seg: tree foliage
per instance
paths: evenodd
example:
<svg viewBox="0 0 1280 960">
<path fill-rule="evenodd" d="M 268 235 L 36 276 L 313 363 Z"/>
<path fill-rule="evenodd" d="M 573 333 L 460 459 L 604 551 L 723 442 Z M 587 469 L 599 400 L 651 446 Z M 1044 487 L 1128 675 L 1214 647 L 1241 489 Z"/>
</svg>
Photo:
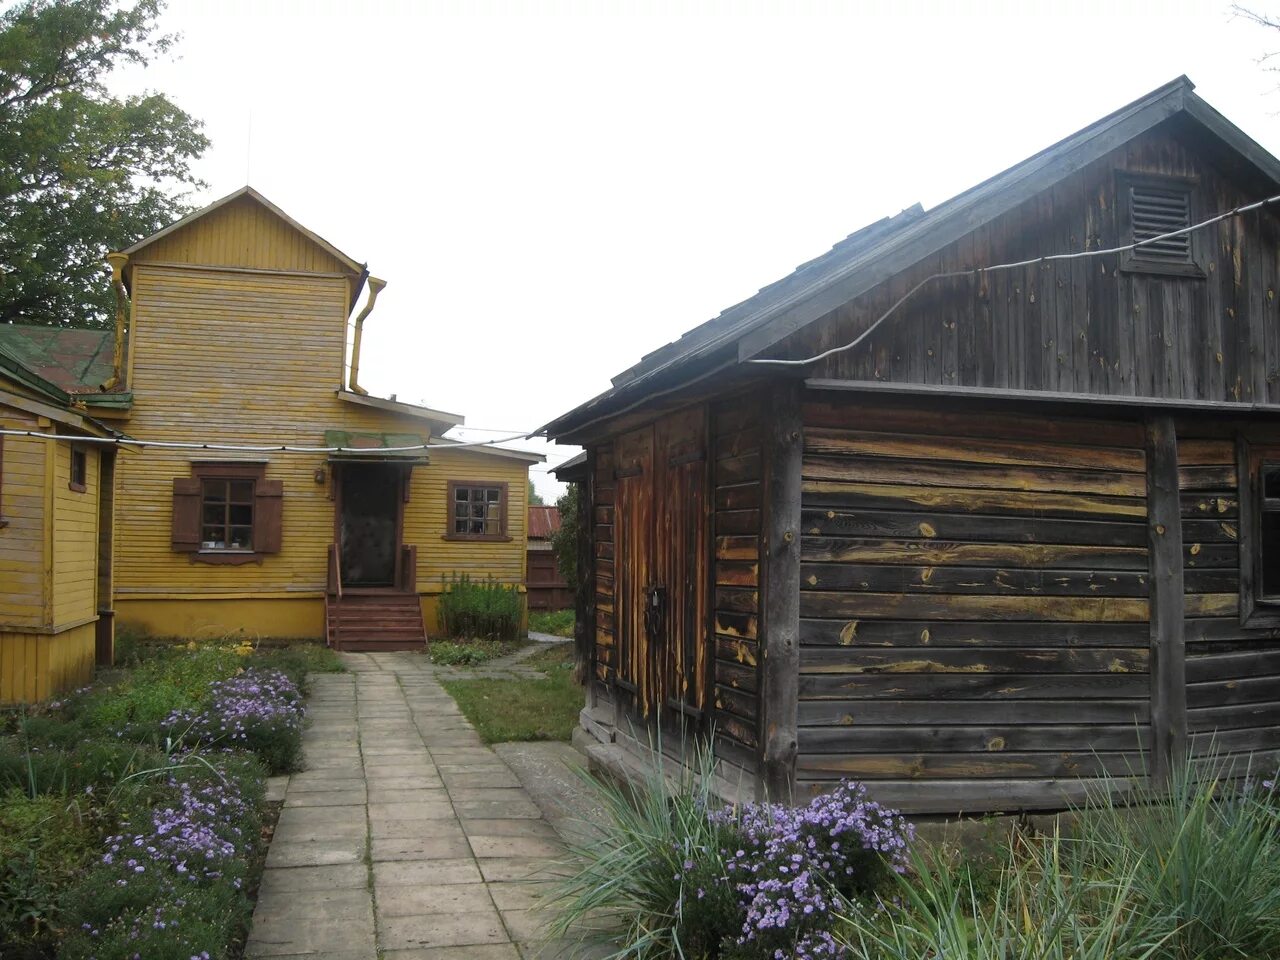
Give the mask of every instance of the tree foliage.
<svg viewBox="0 0 1280 960">
<path fill-rule="evenodd" d="M 169 49 L 175 38 L 155 32 L 163 0 L 140 0 L 122 5 L 119 0 L 26 0 L 0 14 L 0 321 L 91 326 L 109 325 L 114 312 L 114 299 L 103 258 L 107 251 L 128 246 L 186 213 L 182 191 L 202 185 L 190 168 L 208 146 L 200 123 L 158 92 L 121 97 L 109 93 L 103 80 L 118 66 L 146 64 Z"/>
<path fill-rule="evenodd" d="M 530 506 L 544 506 L 545 502 L 541 495 L 536 491 L 533 480 L 531 478 L 528 482 L 528 502 Z"/>
<path fill-rule="evenodd" d="M 560 515 L 560 527 L 552 536 L 552 548 L 556 559 L 557 567 L 565 582 L 576 589 L 577 583 L 577 560 L 579 529 L 579 506 L 580 484 L 570 482 L 566 493 L 558 499 L 556 505 Z"/>
</svg>

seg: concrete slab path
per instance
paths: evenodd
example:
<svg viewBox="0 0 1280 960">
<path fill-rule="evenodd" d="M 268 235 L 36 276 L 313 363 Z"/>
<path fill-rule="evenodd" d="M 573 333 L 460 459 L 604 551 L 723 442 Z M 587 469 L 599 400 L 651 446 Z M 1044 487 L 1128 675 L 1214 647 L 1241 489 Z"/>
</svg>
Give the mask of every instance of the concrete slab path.
<svg viewBox="0 0 1280 960">
<path fill-rule="evenodd" d="M 350 673 L 313 676 L 305 741 L 306 770 L 289 778 L 282 812 L 268 856 L 245 957 L 326 960 L 547 960 L 571 955 L 571 944 L 546 942 L 541 930 L 547 914 L 538 908 L 541 889 L 566 851 L 559 836 L 503 758 L 485 746 L 435 678 L 435 669 L 423 655 L 390 653 L 342 654 Z"/>
</svg>

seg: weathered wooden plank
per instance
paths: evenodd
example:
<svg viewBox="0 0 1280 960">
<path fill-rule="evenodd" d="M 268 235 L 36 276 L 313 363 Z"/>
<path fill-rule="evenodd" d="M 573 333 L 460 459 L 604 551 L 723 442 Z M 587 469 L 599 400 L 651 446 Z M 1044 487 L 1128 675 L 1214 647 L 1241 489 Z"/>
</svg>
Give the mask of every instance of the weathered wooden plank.
<svg viewBox="0 0 1280 960">
<path fill-rule="evenodd" d="M 1280 698 L 1275 701 L 1268 701 L 1188 709 L 1188 726 L 1190 731 L 1198 733 L 1212 732 L 1216 730 L 1227 730 L 1274 726 L 1280 724 Z"/>
<path fill-rule="evenodd" d="M 759 481 L 762 475 L 761 459 L 758 451 L 753 450 L 747 453 L 734 457 L 729 457 L 716 461 L 714 472 L 715 486 L 726 486 L 744 482 Z"/>
<path fill-rule="evenodd" d="M 761 506 L 761 484 L 754 482 L 729 486 L 717 487 L 715 494 L 715 507 L 717 511 L 756 510 Z"/>
<path fill-rule="evenodd" d="M 932 540 L 889 540 L 806 536 L 802 539 L 801 554 L 803 561 L 819 562 L 977 566 L 1011 566 L 1026 569 L 1048 567 L 1070 569 L 1147 571 L 1148 563 L 1145 547 L 1105 547 L 1065 544 L 978 543 L 941 542 Z M 1201 563 L 1202 566 L 1227 565 L 1222 563 Z M 1223 558 L 1215 553 L 1216 561 Z"/>
<path fill-rule="evenodd" d="M 1215 465 L 1180 466 L 1178 472 L 1180 489 L 1185 493 L 1192 492 L 1232 492 L 1237 484 L 1237 472 L 1234 464 Z M 1181 456 L 1180 462 L 1185 463 Z"/>
<path fill-rule="evenodd" d="M 926 698 L 943 699 L 1133 699 L 1147 696 L 1150 688 L 1149 677 L 1144 673 L 1090 675 L 1048 674 L 1034 675 L 982 674 L 800 675 L 800 695 L 802 699 L 843 699 L 856 698 L 901 700 Z"/>
<path fill-rule="evenodd" d="M 1138 474 L 1095 470 L 1076 470 L 1006 466 L 994 467 L 944 460 L 917 460 L 862 456 L 858 457 L 809 456 L 804 458 L 803 473 L 804 479 L 872 483 L 891 483 L 964 488 L 1088 494 L 1140 498 L 1146 495 L 1145 478 Z"/>
<path fill-rule="evenodd" d="M 1247 628 L 1240 625 L 1238 617 L 1225 617 L 1197 618 L 1189 617 L 1185 622 L 1185 636 L 1188 644 L 1199 643 L 1213 644 L 1241 640 L 1271 640 L 1280 639 L 1280 628 Z"/>
<path fill-rule="evenodd" d="M 757 666 L 760 658 L 760 645 L 756 641 L 739 638 L 716 636 L 714 643 L 714 650 L 717 660 L 736 663 L 744 666 L 753 668 Z"/>
<path fill-rule="evenodd" d="M 763 722 L 761 766 L 765 796 L 778 803 L 792 800 L 797 746 L 797 681 L 799 650 L 799 581 L 801 529 L 801 474 L 803 442 L 800 383 L 788 380 L 775 387 L 769 401 L 771 418 L 763 449 L 767 496 L 761 547 L 765 599 L 761 613 L 762 656 L 761 687 Z"/>
<path fill-rule="evenodd" d="M 1010 753 L 1052 751 L 1133 751 L 1146 748 L 1150 728 L 1133 724 L 1100 725 L 1096 724 L 1040 725 L 1015 723 L 999 725 L 988 724 L 972 726 L 946 725 L 865 725 L 800 728 L 800 754 L 847 753 L 875 753 L 885 751 L 947 753 Z"/>
<path fill-rule="evenodd" d="M 714 566 L 715 583 L 719 585 L 757 587 L 759 580 L 759 564 L 755 561 L 722 561 L 717 562 Z"/>
<path fill-rule="evenodd" d="M 1204 656 L 1191 656 L 1186 659 L 1186 675 L 1188 683 L 1193 683 L 1234 678 L 1273 676 L 1277 677 L 1278 691 L 1280 693 L 1280 649 L 1271 648 L 1249 651 L 1213 654 Z"/>
<path fill-rule="evenodd" d="M 1203 708 L 1235 704 L 1280 701 L 1280 676 L 1264 676 L 1259 677 L 1232 679 L 1188 684 L 1186 688 L 1186 703 L 1189 708 Z"/>
<path fill-rule="evenodd" d="M 1215 467 L 1233 467 L 1235 462 L 1235 446 L 1232 440 L 1224 439 L 1208 439 L 1192 437 L 1179 442 L 1179 463 L 1182 468 L 1200 466 Z"/>
<path fill-rule="evenodd" d="M 714 614 L 714 629 L 717 634 L 723 635 L 733 638 L 756 639 L 758 635 L 758 620 L 756 616 L 750 613 L 740 613 L 722 610 L 717 610 Z"/>
<path fill-rule="evenodd" d="M 1239 547 L 1231 543 L 1209 543 L 1189 542 L 1184 536 L 1184 563 L 1188 570 L 1193 568 L 1236 569 L 1239 563 Z"/>
<path fill-rule="evenodd" d="M 733 714 L 744 720 L 755 723 L 758 713 L 758 700 L 754 695 L 728 686 L 716 685 L 714 689 L 713 700 L 716 708 Z"/>
<path fill-rule="evenodd" d="M 1142 499 L 1054 493 L 972 489 L 959 487 L 933 487 L 810 480 L 803 483 L 802 490 L 806 507 L 823 506 L 852 510 L 899 510 L 915 508 L 939 512 L 1110 520 L 1140 520 L 1146 517 L 1146 505 Z"/>
<path fill-rule="evenodd" d="M 1147 623 L 1030 622 L 1022 621 L 987 622 L 978 621 L 820 619 L 801 619 L 801 645 L 833 645 L 863 647 L 997 646 L 1130 647 L 1147 647 L 1149 640 Z"/>
<path fill-rule="evenodd" d="M 948 700 L 933 698 L 914 700 L 894 700 L 802 699 L 798 710 L 801 727 L 829 726 L 890 725 L 923 728 L 940 725 L 1067 725 L 1079 723 L 1086 719 L 1092 723 L 1133 726 L 1149 723 L 1149 705 L 1145 691 L 1138 699 L 1090 699 L 1086 705 L 1071 699 L 1047 700 L 1007 699 L 1003 700 Z"/>
<path fill-rule="evenodd" d="M 1060 810 L 1076 808 L 1107 791 L 1121 797 L 1137 788 L 1137 782 L 1122 778 L 1099 780 L 1077 777 L 1061 779 L 1000 778 L 969 780 L 952 779 L 933 781 L 901 780 L 877 780 L 871 793 L 872 799 L 905 813 L 966 814 L 1012 812 L 1027 810 Z M 831 790 L 840 777 L 825 779 L 802 779 L 797 781 L 797 792 L 802 796 L 813 796 Z"/>
<path fill-rule="evenodd" d="M 806 618 L 856 618 L 1069 621 L 1074 622 L 1138 622 L 1147 620 L 1148 612 L 1146 598 L 1100 597 L 1049 597 L 944 595 L 940 596 L 909 594 L 803 591 L 800 596 L 801 615 Z M 1201 595 L 1215 598 L 1221 595 Z"/>
<path fill-rule="evenodd" d="M 1246 729 L 1218 730 L 1193 734 L 1190 738 L 1192 755 L 1201 756 L 1217 756 L 1242 753 L 1256 754 L 1259 762 L 1252 768 L 1257 775 L 1269 777 L 1274 774 L 1277 768 L 1261 759 L 1268 753 L 1275 754 L 1280 743 L 1280 724 Z"/>
<path fill-rule="evenodd" d="M 717 511 L 715 515 L 715 528 L 716 534 L 721 536 L 738 535 L 758 535 L 760 528 L 760 511 L 756 509 L 729 511 Z"/>
<path fill-rule="evenodd" d="M 715 538 L 715 556 L 717 560 L 738 561 L 757 561 L 759 556 L 759 540 L 756 536 L 734 535 L 726 535 Z"/>
<path fill-rule="evenodd" d="M 1040 570 L 1035 569 L 957 566 L 905 566 L 849 563 L 803 563 L 801 569 L 801 585 L 803 590 L 834 590 L 944 594 L 978 594 L 1032 596 L 1115 596 L 1146 597 L 1148 592 L 1147 573 L 1143 571 Z M 1209 581 L 1230 589 L 1233 573 L 1229 571 L 1204 571 L 1205 576 L 1221 578 Z"/>
<path fill-rule="evenodd" d="M 801 514 L 805 534 L 816 536 L 898 539 L 922 539 L 943 542 L 988 542 L 1147 547 L 1145 526 L 1131 521 L 1117 522 L 960 515 L 897 511 L 849 511 L 812 507 L 807 504 Z M 1197 540 L 1204 542 L 1212 538 L 1198 535 Z"/>
<path fill-rule="evenodd" d="M 797 763 L 797 775 L 799 779 L 838 778 L 847 777 L 866 781 L 907 778 L 930 780 L 955 778 L 1012 777 L 1078 777 L 1143 775 L 1144 759 L 1140 753 L 1115 753 L 1089 752 L 1086 747 L 1078 752 L 1016 753 L 899 753 L 859 754 L 801 753 Z"/>
<path fill-rule="evenodd" d="M 968 438 L 959 443 L 952 437 L 928 437 L 813 427 L 805 432 L 805 454 L 846 456 L 857 455 L 941 460 L 993 464 L 1032 464 L 1053 468 L 1089 468 L 1142 473 L 1145 465 L 1141 450 L 1041 442 Z"/>
<path fill-rule="evenodd" d="M 755 693 L 759 688 L 759 672 L 756 667 L 750 666 L 732 661 L 716 659 L 714 665 L 714 678 L 717 685 Z"/>
<path fill-rule="evenodd" d="M 828 674 L 930 674 L 953 673 L 976 674 L 1027 674 L 1146 673 L 1148 666 L 1148 650 L 1132 648 L 1010 648 L 987 649 L 931 647 L 927 649 L 913 648 L 905 652 L 837 646 L 806 646 L 801 653 L 800 672 L 807 675 Z"/>
<path fill-rule="evenodd" d="M 1234 520 L 1213 520 L 1186 519 L 1182 521 L 1183 541 L 1191 543 L 1236 543 L 1239 538 L 1239 524 Z"/>
<path fill-rule="evenodd" d="M 757 591 L 743 588 L 718 587 L 715 592 L 715 599 L 714 608 L 718 613 L 723 612 L 755 614 L 759 608 L 759 597 Z"/>
<path fill-rule="evenodd" d="M 1234 494 L 1210 493 L 1193 493 L 1181 494 L 1181 515 L 1186 518 L 1211 519 L 1237 519 L 1239 504 Z"/>
<path fill-rule="evenodd" d="M 1148 488 L 1151 583 L 1150 639 L 1151 648 L 1153 752 L 1152 761 L 1153 775 L 1162 778 L 1170 776 L 1172 768 L 1186 753 L 1187 695 L 1185 663 L 1184 610 L 1191 608 L 1185 597 L 1182 536 L 1183 530 L 1179 505 L 1177 437 L 1173 417 L 1152 418 L 1147 425 Z"/>
<path fill-rule="evenodd" d="M 1202 569 L 1188 565 L 1184 570 L 1184 589 L 1188 595 L 1201 594 L 1220 594 L 1224 593 L 1239 594 L 1240 578 L 1236 568 Z"/>
</svg>

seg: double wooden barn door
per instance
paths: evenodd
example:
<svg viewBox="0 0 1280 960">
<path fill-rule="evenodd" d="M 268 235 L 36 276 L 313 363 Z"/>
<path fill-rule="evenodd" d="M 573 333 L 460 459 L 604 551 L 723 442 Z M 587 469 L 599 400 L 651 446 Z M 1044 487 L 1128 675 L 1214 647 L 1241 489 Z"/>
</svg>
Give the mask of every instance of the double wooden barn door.
<svg viewBox="0 0 1280 960">
<path fill-rule="evenodd" d="M 646 719 L 700 721 L 705 714 L 708 653 L 708 493 L 707 430 L 704 410 L 695 407 L 618 438 L 615 447 L 616 482 L 615 559 L 617 654 L 616 685 L 631 694 L 637 712 Z"/>
</svg>

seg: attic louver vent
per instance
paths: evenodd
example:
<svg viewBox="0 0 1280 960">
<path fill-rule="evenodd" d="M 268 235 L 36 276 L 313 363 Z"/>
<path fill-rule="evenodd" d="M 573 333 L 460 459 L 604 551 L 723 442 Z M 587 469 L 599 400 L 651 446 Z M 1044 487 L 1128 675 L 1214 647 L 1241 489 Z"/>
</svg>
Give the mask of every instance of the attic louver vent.
<svg viewBox="0 0 1280 960">
<path fill-rule="evenodd" d="M 1137 242 L 1164 235 L 1191 225 L 1188 193 L 1184 191 L 1156 189 L 1144 186 L 1134 186 L 1130 188 L 1131 219 L 1133 240 Z M 1133 251 L 1134 257 L 1165 263 L 1188 263 L 1192 261 L 1191 234 L 1185 233 L 1138 247 Z"/>
</svg>

